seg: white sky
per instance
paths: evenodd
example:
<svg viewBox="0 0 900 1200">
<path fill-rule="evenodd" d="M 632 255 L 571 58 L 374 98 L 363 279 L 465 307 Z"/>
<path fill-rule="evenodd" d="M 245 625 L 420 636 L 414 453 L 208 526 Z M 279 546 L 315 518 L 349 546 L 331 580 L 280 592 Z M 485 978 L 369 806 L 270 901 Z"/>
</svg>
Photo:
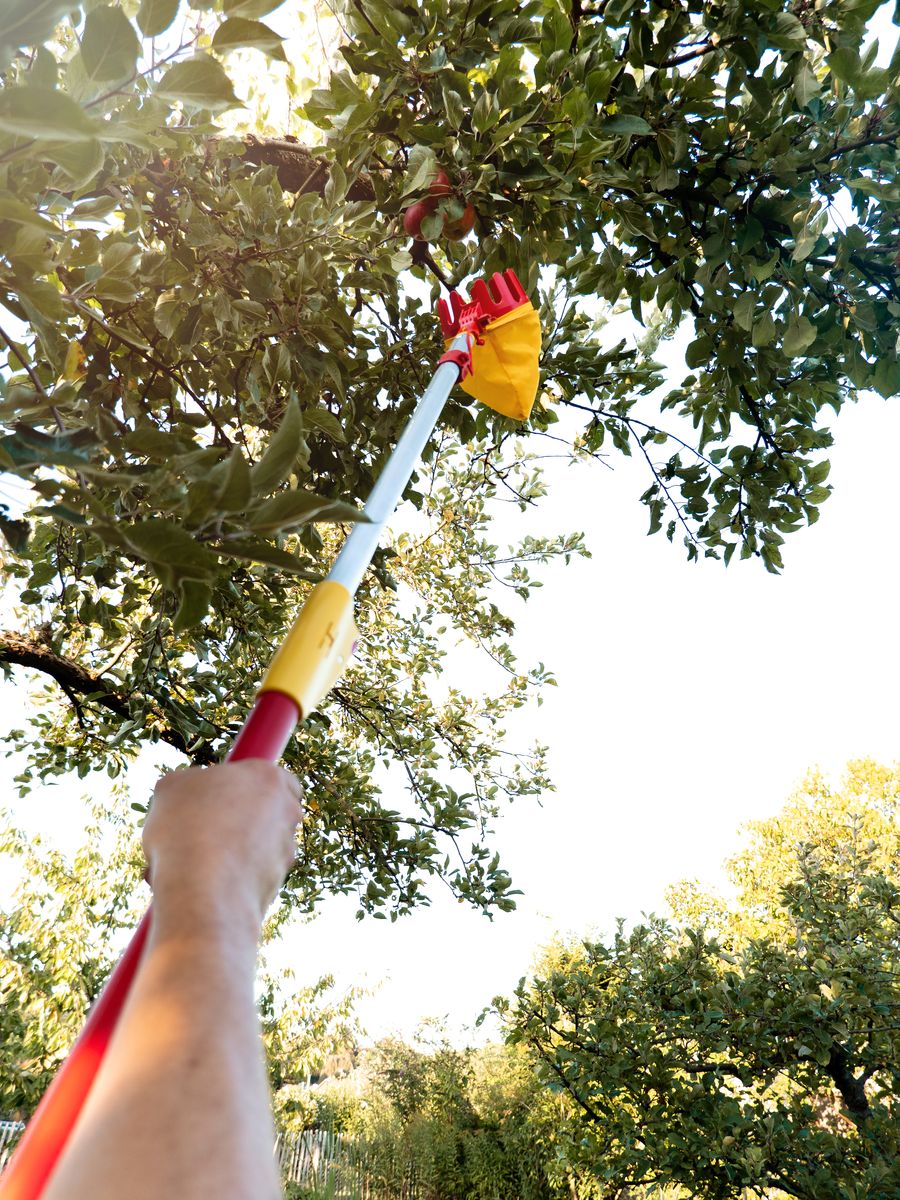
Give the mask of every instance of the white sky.
<svg viewBox="0 0 900 1200">
<path fill-rule="evenodd" d="M 831 479 L 835 489 L 818 524 L 787 539 L 784 576 L 769 576 L 757 562 L 688 565 L 681 548 L 645 534 L 648 517 L 636 498 L 646 485 L 641 464 L 614 457 L 615 472 L 594 465 L 572 470 L 550 464 L 551 493 L 536 512 L 506 514 L 496 532 L 499 543 L 529 533 L 584 529 L 594 557 L 554 571 L 519 613 L 515 646 L 523 663 L 542 660 L 556 673 L 560 687 L 546 690 L 544 704 L 516 716 L 511 735 L 520 746 L 536 737 L 549 743 L 556 790 L 542 806 L 524 800 L 500 822 L 497 845 L 522 895 L 517 912 L 487 921 L 434 888 L 434 906 L 396 923 L 354 920 L 355 901 L 339 898 L 328 902 L 318 920 L 289 932 L 273 961 L 291 962 L 300 984 L 332 971 L 343 985 L 365 982 L 378 990 L 359 1007 L 371 1037 L 395 1030 L 409 1035 L 422 1017 L 446 1015 L 460 1036 L 494 994 L 511 990 L 538 948 L 557 931 L 607 930 L 619 915 L 631 920 L 660 907 L 666 885 L 690 876 L 716 882 L 722 860 L 735 849 L 740 824 L 775 812 L 806 770 L 816 764 L 836 773 L 850 757 L 898 758 L 898 681 L 900 674 L 897 622 L 896 446 L 900 443 L 900 406 L 869 396 L 837 417 Z M 12 797 L 12 767 L 0 759 L 0 784 L 17 821 L 72 845 L 82 818 L 85 784 L 76 780 L 37 790 L 22 802 Z M 22 721 L 22 692 L 7 685 L 0 687 L 3 729 Z M 149 753 L 132 773 L 135 797 L 144 799 L 152 784 L 155 754 Z M 8 893 L 12 872 L 0 859 L 0 896 Z M 671 343 L 659 353 L 679 354 Z"/>
</svg>

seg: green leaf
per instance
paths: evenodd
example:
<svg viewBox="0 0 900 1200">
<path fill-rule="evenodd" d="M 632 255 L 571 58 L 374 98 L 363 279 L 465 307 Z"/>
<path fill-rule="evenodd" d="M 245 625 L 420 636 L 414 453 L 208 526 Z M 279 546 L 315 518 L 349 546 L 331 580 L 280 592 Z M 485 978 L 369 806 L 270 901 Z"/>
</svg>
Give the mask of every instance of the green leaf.
<svg viewBox="0 0 900 1200">
<path fill-rule="evenodd" d="M 260 539 L 244 538 L 240 539 L 229 539 L 216 547 L 217 552 L 222 555 L 274 566 L 287 570 L 303 578 L 318 581 L 322 578 L 321 574 L 311 571 L 309 562 L 300 559 L 288 552 Z"/>
<path fill-rule="evenodd" d="M 427 241 L 434 242 L 438 240 L 442 234 L 444 223 L 442 215 L 436 212 L 427 215 L 422 221 L 420 226 L 422 238 Z"/>
<path fill-rule="evenodd" d="M 783 352 L 790 357 L 796 357 L 803 354 L 815 340 L 817 336 L 816 326 L 804 316 L 793 318 L 788 324 L 782 343 Z"/>
<path fill-rule="evenodd" d="M 771 344 L 776 334 L 776 326 L 774 320 L 769 312 L 765 311 L 760 319 L 753 326 L 752 341 L 753 347 L 762 347 Z"/>
<path fill-rule="evenodd" d="M 778 264 L 780 257 L 780 251 L 777 247 L 770 258 L 766 261 L 762 263 L 752 262 L 747 262 L 747 269 L 754 279 L 759 282 L 766 280 L 773 274 Z"/>
<path fill-rule="evenodd" d="M 275 531 L 314 521 L 356 521 L 365 520 L 364 514 L 353 505 L 323 497 L 304 490 L 282 492 L 262 504 L 248 515 L 248 527 L 261 532 Z"/>
<path fill-rule="evenodd" d="M 776 15 L 774 23 L 774 32 L 768 37 L 772 44 L 782 49 L 791 50 L 803 46 L 806 40 L 806 30 L 797 16 L 792 12 L 781 12 Z"/>
<path fill-rule="evenodd" d="M 90 11 L 87 15 L 81 43 L 81 55 L 87 77 L 93 81 L 118 81 L 133 76 L 141 48 L 139 39 L 133 27 L 121 9 L 108 6 L 101 6 Z"/>
<path fill-rule="evenodd" d="M 54 89 L 27 85 L 0 89 L 0 131 L 24 137 L 71 142 L 93 140 L 100 126 L 70 97 Z"/>
<path fill-rule="evenodd" d="M 283 4 L 285 0 L 224 0 L 223 9 L 226 16 L 233 17 L 244 17 L 254 19 L 261 17 L 278 8 Z"/>
<path fill-rule="evenodd" d="M 148 342 L 133 330 L 116 326 L 107 321 L 103 327 L 116 338 L 138 349 L 148 351 L 152 349 Z"/>
<path fill-rule="evenodd" d="M 853 86 L 854 92 L 859 99 L 868 100 L 882 96 L 888 89 L 891 79 L 889 71 L 883 67 L 864 72 L 858 77 Z"/>
<path fill-rule="evenodd" d="M 191 579 L 182 579 L 179 586 L 181 595 L 180 604 L 173 620 L 173 631 L 179 633 L 200 623 L 207 615 L 212 597 L 212 588 L 208 583 Z"/>
<path fill-rule="evenodd" d="M 33 85 L 55 88 L 58 84 L 59 72 L 59 63 L 54 55 L 44 46 L 39 46 L 34 54 L 33 60 L 28 73 L 28 82 Z"/>
<path fill-rule="evenodd" d="M 339 443 L 346 444 L 347 439 L 342 425 L 337 417 L 327 409 L 321 408 L 307 410 L 304 414 L 305 423 L 311 428 L 320 430 Z"/>
<path fill-rule="evenodd" d="M 218 111 L 242 104 L 233 92 L 231 82 L 220 64 L 210 57 L 203 55 L 175 65 L 165 73 L 156 88 L 156 94 L 171 100 L 180 101 L 189 106 Z"/>
<path fill-rule="evenodd" d="M 459 130 L 464 120 L 466 109 L 465 102 L 458 92 L 450 88 L 442 88 L 442 99 L 449 129 Z"/>
<path fill-rule="evenodd" d="M 36 46 L 50 37 L 59 21 L 75 7 L 69 0 L 5 0 L 0 9 L 0 66 L 8 60 L 11 52 L 19 48 Z"/>
<path fill-rule="evenodd" d="M 472 112 L 472 125 L 476 132 L 481 133 L 486 131 L 496 124 L 500 116 L 500 111 L 495 99 L 486 91 L 481 94 Z"/>
<path fill-rule="evenodd" d="M 11 518 L 0 512 L 0 533 L 12 551 L 17 554 L 22 554 L 26 551 L 31 531 L 29 523 L 24 520 Z"/>
<path fill-rule="evenodd" d="M 608 118 L 600 124 L 596 132 L 598 137 L 604 137 L 626 135 L 644 135 L 652 133 L 652 128 L 644 118 L 630 114 L 619 113 Z"/>
<path fill-rule="evenodd" d="M 756 304 L 756 297 L 755 293 L 748 291 L 742 294 L 735 303 L 732 310 L 735 323 L 741 328 L 747 331 L 752 329 L 754 315 Z"/>
<path fill-rule="evenodd" d="M 812 253 L 818 241 L 819 236 L 818 233 L 804 230 L 797 239 L 791 257 L 793 262 L 804 262 Z"/>
<path fill-rule="evenodd" d="M 793 88 L 795 96 L 801 108 L 806 106 L 811 100 L 820 94 L 821 87 L 813 71 L 806 62 L 802 62 L 794 77 Z"/>
<path fill-rule="evenodd" d="M 31 226 L 42 230 L 49 236 L 56 238 L 64 236 L 59 228 L 31 208 L 8 193 L 0 193 L 0 221 L 9 221 L 15 224 Z"/>
<path fill-rule="evenodd" d="M 235 446 L 227 460 L 211 473 L 215 479 L 217 473 L 221 478 L 219 487 L 215 494 L 215 505 L 221 512 L 240 512 L 245 510 L 252 497 L 252 485 L 250 468 L 239 447 Z"/>
<path fill-rule="evenodd" d="M 153 313 L 153 323 L 162 335 L 166 338 L 171 338 L 178 327 L 185 313 L 185 306 L 183 301 L 169 292 L 164 292 L 157 299 Z"/>
<path fill-rule="evenodd" d="M 572 88 L 566 95 L 563 102 L 563 110 L 569 118 L 575 129 L 580 129 L 592 119 L 593 113 L 592 105 L 585 91 L 581 88 Z M 674 186 L 677 182 L 677 173 L 673 172 L 674 180 L 669 186 Z"/>
<path fill-rule="evenodd" d="M 841 81 L 852 85 L 860 75 L 861 65 L 859 54 L 851 48 L 843 47 L 836 50 L 827 57 L 827 63 L 832 74 Z"/>
<path fill-rule="evenodd" d="M 159 565 L 172 568 L 179 578 L 206 581 L 214 575 L 218 567 L 217 557 L 205 546 L 200 544 L 184 527 L 169 519 L 152 518 L 135 524 L 118 526 L 117 530 L 126 544 L 142 559 L 152 565 Z"/>
<path fill-rule="evenodd" d="M 409 156 L 407 171 L 404 179 L 403 196 L 418 191 L 424 191 L 434 178 L 437 171 L 437 164 L 434 151 L 430 147 L 417 144 L 412 147 Z"/>
<path fill-rule="evenodd" d="M 74 188 L 81 188 L 91 181 L 103 167 L 105 161 L 106 153 L 100 140 L 93 138 L 83 141 L 42 143 L 41 150 L 42 157 L 57 165 L 65 174 Z"/>
<path fill-rule="evenodd" d="M 80 468 L 91 459 L 87 446 L 95 444 L 96 440 L 92 433 L 85 437 L 78 435 L 66 435 L 50 436 L 26 425 L 18 425 L 15 432 L 0 440 L 0 447 L 6 460 L 18 467 L 37 465 L 69 466 Z"/>
<path fill-rule="evenodd" d="M 257 496 L 266 496 L 287 479 L 293 470 L 302 447 L 303 421 L 296 397 L 292 396 L 289 400 L 278 429 L 272 436 L 262 457 L 251 471 L 253 494 Z"/>
<path fill-rule="evenodd" d="M 277 33 L 261 22 L 240 17 L 231 17 L 218 27 L 212 41 L 212 48 L 219 52 L 227 52 L 235 48 L 248 47 L 259 49 L 274 59 L 286 61 L 282 44 L 284 40 Z"/>
<path fill-rule="evenodd" d="M 823 460 L 810 468 L 807 472 L 807 476 L 809 483 L 815 485 L 823 483 L 830 473 L 830 462 L 827 460 Z"/>
<path fill-rule="evenodd" d="M 162 33 L 173 23 L 179 7 L 180 0 L 142 0 L 141 6 L 138 12 L 137 19 L 138 26 L 146 37 L 155 37 Z"/>
<path fill-rule="evenodd" d="M 685 359 L 686 365 L 690 368 L 694 368 L 702 366 L 708 362 L 712 347 L 711 341 L 708 336 L 703 335 L 689 344 L 685 352 Z"/>
</svg>

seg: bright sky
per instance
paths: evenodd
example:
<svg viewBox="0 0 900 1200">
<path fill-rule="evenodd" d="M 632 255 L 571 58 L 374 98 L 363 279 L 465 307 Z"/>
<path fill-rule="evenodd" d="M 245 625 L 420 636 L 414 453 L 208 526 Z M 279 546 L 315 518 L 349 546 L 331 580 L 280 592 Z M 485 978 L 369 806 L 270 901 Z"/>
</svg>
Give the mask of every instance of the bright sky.
<svg viewBox="0 0 900 1200">
<path fill-rule="evenodd" d="M 898 758 L 898 571 L 895 502 L 896 447 L 900 442 L 900 407 L 869 395 L 837 417 L 831 479 L 835 491 L 818 524 L 789 538 L 782 577 L 769 576 L 757 562 L 691 565 L 660 536 L 646 538 L 647 516 L 636 498 L 646 485 L 640 463 L 614 459 L 614 472 L 594 464 L 570 470 L 550 463 L 550 494 L 536 512 L 509 511 L 498 519 L 497 540 L 583 528 L 594 557 L 551 572 L 544 588 L 519 608 L 516 646 L 523 664 L 541 660 L 556 673 L 560 687 L 546 690 L 544 705 L 518 715 L 510 737 L 521 746 L 538 737 L 549 744 L 556 790 L 540 805 L 525 801 L 501 821 L 496 842 L 522 896 L 517 911 L 489 922 L 435 888 L 433 906 L 399 922 L 355 921 L 353 899 L 330 900 L 317 920 L 290 931 L 272 962 L 291 962 L 300 984 L 332 971 L 343 985 L 365 982 L 378 990 L 359 1009 L 372 1038 L 393 1030 L 410 1035 L 420 1018 L 446 1015 L 459 1037 L 494 994 L 512 989 L 538 947 L 558 931 L 608 930 L 619 916 L 632 920 L 661 907 L 666 885 L 691 876 L 714 882 L 743 822 L 774 813 L 807 769 L 817 764 L 836 774 L 850 757 Z M 63 845 L 71 845 L 81 820 L 84 785 L 76 780 L 10 803 L 16 819 L 33 830 L 54 831 Z M 4 728 L 21 721 L 21 692 L 5 684 L 0 690 Z M 156 769 L 151 754 L 132 771 L 136 798 L 145 799 Z M 659 350 L 679 370 L 680 343 L 668 343 Z M 0 860 L 0 895 L 10 886 L 10 871 Z M 0 765 L 8 796 L 14 769 Z"/>
</svg>

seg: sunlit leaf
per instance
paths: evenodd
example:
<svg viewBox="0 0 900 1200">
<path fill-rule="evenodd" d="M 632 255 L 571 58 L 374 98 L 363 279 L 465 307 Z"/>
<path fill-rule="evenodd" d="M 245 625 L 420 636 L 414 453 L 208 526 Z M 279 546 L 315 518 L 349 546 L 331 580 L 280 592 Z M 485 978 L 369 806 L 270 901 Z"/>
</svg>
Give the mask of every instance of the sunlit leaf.
<svg viewBox="0 0 900 1200">
<path fill-rule="evenodd" d="M 211 57 L 204 55 L 175 65 L 167 70 L 155 89 L 157 95 L 192 106 L 217 111 L 233 107 L 241 103 L 235 95 L 230 81 L 223 68 Z"/>
</svg>

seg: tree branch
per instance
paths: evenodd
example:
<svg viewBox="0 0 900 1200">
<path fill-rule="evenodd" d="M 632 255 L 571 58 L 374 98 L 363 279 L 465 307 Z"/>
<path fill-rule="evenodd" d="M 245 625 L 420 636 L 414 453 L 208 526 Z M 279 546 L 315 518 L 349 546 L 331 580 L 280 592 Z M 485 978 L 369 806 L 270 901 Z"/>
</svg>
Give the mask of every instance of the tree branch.
<svg viewBox="0 0 900 1200">
<path fill-rule="evenodd" d="M 835 1043 L 832 1048 L 828 1064 L 825 1069 L 837 1088 L 848 1110 L 854 1118 L 863 1120 L 869 1116 L 869 1103 L 865 1093 L 865 1076 L 855 1077 L 849 1068 L 849 1056 L 843 1047 Z"/>
<path fill-rule="evenodd" d="M 128 699 L 110 688 L 100 676 L 96 676 L 75 661 L 59 656 L 42 643 L 14 631 L 0 631 L 0 664 L 25 667 L 50 675 L 72 702 L 80 722 L 83 709 L 74 697 L 83 696 L 126 720 L 133 718 L 131 707 Z M 195 764 L 208 765 L 216 761 L 210 745 L 205 741 L 191 748 L 181 731 L 165 725 L 160 732 L 160 739 L 187 756 Z"/>
<path fill-rule="evenodd" d="M 271 165 L 276 167 L 280 184 L 287 191 L 300 194 L 312 192 L 322 195 L 330 176 L 329 162 L 289 136 L 283 139 L 260 138 L 251 135 L 246 138 L 246 149 L 243 156 L 246 161 L 259 165 Z M 377 196 L 371 180 L 366 174 L 350 181 L 346 195 L 347 201 L 374 201 Z"/>
<path fill-rule="evenodd" d="M 654 62 L 648 59 L 648 65 L 652 66 L 657 69 L 667 69 L 685 63 L 714 52 L 740 39 L 740 34 L 731 37 L 721 38 L 714 42 L 709 41 L 692 50 L 675 57 L 658 62 Z"/>
</svg>

